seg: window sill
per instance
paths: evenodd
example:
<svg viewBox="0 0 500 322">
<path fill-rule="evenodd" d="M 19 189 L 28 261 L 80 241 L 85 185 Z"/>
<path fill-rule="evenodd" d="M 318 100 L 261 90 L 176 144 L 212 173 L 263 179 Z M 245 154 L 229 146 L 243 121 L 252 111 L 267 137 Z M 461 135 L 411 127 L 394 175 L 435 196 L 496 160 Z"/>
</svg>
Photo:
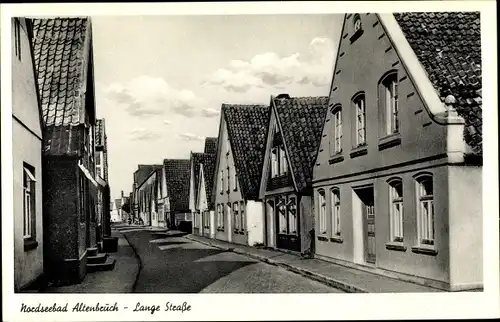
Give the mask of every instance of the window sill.
<svg viewBox="0 0 500 322">
<path fill-rule="evenodd" d="M 416 246 L 412 247 L 412 252 L 415 253 L 427 255 L 429 255 L 435 256 L 439 253 L 434 248 L 423 246 Z"/>
<path fill-rule="evenodd" d="M 217 228 L 217 231 L 224 232 L 224 228 Z"/>
<path fill-rule="evenodd" d="M 37 248 L 38 246 L 38 242 L 36 240 L 30 239 L 24 239 L 24 251 L 29 251 Z"/>
<path fill-rule="evenodd" d="M 406 252 L 407 248 L 407 247 L 402 244 L 404 243 L 398 242 L 389 242 L 385 244 L 386 249 L 390 250 Z"/>
<path fill-rule="evenodd" d="M 330 242 L 337 243 L 341 243 L 339 244 L 343 243 L 343 238 L 342 238 L 338 236 L 334 236 L 336 237 L 331 237 L 330 240 Z"/>
<path fill-rule="evenodd" d="M 379 151 L 396 146 L 400 145 L 401 143 L 401 137 L 400 133 L 394 133 L 396 134 L 391 134 L 383 138 L 379 139 L 379 143 L 378 145 Z"/>
<path fill-rule="evenodd" d="M 235 192 L 237 192 L 239 190 L 235 188 L 235 189 L 232 190 Z"/>
<path fill-rule="evenodd" d="M 328 237 L 324 236 L 317 236 L 317 239 L 320 241 L 328 241 Z"/>
<path fill-rule="evenodd" d="M 354 148 L 350 154 L 350 159 L 365 155 L 368 153 L 366 145 L 364 145 Z"/>
<path fill-rule="evenodd" d="M 344 160 L 344 156 L 339 154 L 338 154 L 334 156 L 329 160 L 329 164 L 331 164 L 329 165 L 341 162 Z"/>
<path fill-rule="evenodd" d="M 350 40 L 351 44 L 359 38 L 364 33 L 363 29 L 359 28 L 361 29 L 359 29 L 353 34 L 354 35 L 350 37 Z"/>
</svg>

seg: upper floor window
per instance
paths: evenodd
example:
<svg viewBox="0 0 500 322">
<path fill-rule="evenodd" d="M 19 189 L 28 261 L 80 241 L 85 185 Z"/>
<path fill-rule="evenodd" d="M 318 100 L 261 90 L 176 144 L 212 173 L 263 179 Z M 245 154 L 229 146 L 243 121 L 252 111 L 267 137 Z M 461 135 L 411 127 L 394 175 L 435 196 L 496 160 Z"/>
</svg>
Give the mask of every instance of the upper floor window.
<svg viewBox="0 0 500 322">
<path fill-rule="evenodd" d="M 36 220 L 35 211 L 35 183 L 36 181 L 34 173 L 34 169 L 26 165 L 25 165 L 23 169 L 23 188 L 24 194 L 23 201 L 24 223 L 23 235 L 25 239 L 29 239 L 34 238 L 34 233 Z"/>
<path fill-rule="evenodd" d="M 21 30 L 21 26 L 19 18 L 14 18 L 14 38 L 15 54 L 18 59 L 21 60 Z"/>
<path fill-rule="evenodd" d="M 342 149 L 342 109 L 340 105 L 337 105 L 332 108 L 333 120 L 332 125 L 332 130 L 330 144 L 330 154 L 333 155 L 341 153 Z"/>
<path fill-rule="evenodd" d="M 230 167 L 228 165 L 227 170 L 227 177 L 226 190 L 229 194 L 230 187 L 231 175 Z"/>
<path fill-rule="evenodd" d="M 380 101 L 383 114 L 385 132 L 386 135 L 394 134 L 399 132 L 399 118 L 398 95 L 398 89 L 397 72 L 391 72 L 383 78 L 381 82 L 380 96 Z"/>
<path fill-rule="evenodd" d="M 355 14 L 353 18 L 353 29 L 355 33 L 362 29 L 362 24 L 361 19 L 359 14 Z"/>
<path fill-rule="evenodd" d="M 353 17 L 352 22 L 352 27 L 351 32 L 352 30 L 352 35 L 350 38 L 351 43 L 352 43 L 358 39 L 363 33 L 362 24 L 361 18 L 359 14 L 355 14 Z"/>
<path fill-rule="evenodd" d="M 395 178 L 388 181 L 390 191 L 389 192 L 389 198 L 390 206 L 389 204 L 390 214 L 390 235 L 391 241 L 398 242 L 403 242 L 403 186 L 401 178 Z"/>
<path fill-rule="evenodd" d="M 355 143 L 356 141 L 356 146 L 361 146 L 366 144 L 366 111 L 365 94 L 361 93 L 355 96 L 352 101 L 355 111 L 355 127 L 356 135 L 355 133 L 356 138 Z"/>
<path fill-rule="evenodd" d="M 280 146 L 273 147 L 271 151 L 271 177 L 275 177 L 284 175 L 288 173 L 288 165 L 285 150 L 283 145 L 278 145 Z"/>
<path fill-rule="evenodd" d="M 238 178 L 236 171 L 236 168 L 233 172 L 233 178 L 234 188 L 233 186 L 234 191 L 237 191 L 238 189 L 238 182 L 237 178 Z"/>
<path fill-rule="evenodd" d="M 431 174 L 424 174 L 416 177 L 417 199 L 417 212 L 418 232 L 419 244 L 434 245 L 435 237 L 433 195 L 433 179 Z"/>
<path fill-rule="evenodd" d="M 285 150 L 283 145 L 281 145 L 279 150 L 280 160 L 279 159 L 280 167 L 280 175 L 283 175 L 287 173 L 288 171 L 288 167 Z"/>
<path fill-rule="evenodd" d="M 224 174 L 222 169 L 220 172 L 220 179 L 219 177 L 220 183 L 220 192 L 222 195 L 224 188 Z"/>
<path fill-rule="evenodd" d="M 318 207 L 319 213 L 318 211 L 319 227 L 318 225 L 319 231 L 319 235 L 326 235 L 327 233 L 327 222 L 326 203 L 325 192 L 323 189 L 319 189 L 321 190 L 318 190 Z"/>
<path fill-rule="evenodd" d="M 332 222 L 332 235 L 335 236 L 340 236 L 341 234 L 340 221 L 340 192 L 338 188 L 332 188 L 330 192 L 331 194 L 331 200 Z"/>
</svg>

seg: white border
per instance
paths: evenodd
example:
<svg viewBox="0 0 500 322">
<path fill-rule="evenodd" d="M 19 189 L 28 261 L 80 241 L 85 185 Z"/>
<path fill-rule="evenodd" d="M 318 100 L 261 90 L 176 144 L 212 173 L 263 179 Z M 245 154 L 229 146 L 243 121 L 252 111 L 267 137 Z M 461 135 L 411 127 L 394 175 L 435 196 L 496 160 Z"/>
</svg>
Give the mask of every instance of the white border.
<svg viewBox="0 0 500 322">
<path fill-rule="evenodd" d="M 2 93 L 1 97 L 2 115 L 1 123 L 2 197 L 3 314 L 6 321 L 59 321 L 78 320 L 121 321 L 184 320 L 263 320 L 365 319 L 490 318 L 499 316 L 499 263 L 497 126 L 496 59 L 496 7 L 494 1 L 406 1 L 390 2 L 375 1 L 371 2 L 289 2 L 194 3 L 58 4 L 1 4 L 1 77 Z M 292 294 L 269 295 L 229 294 L 225 295 L 171 294 L 128 294 L 124 295 L 92 294 L 59 294 L 47 296 L 42 294 L 13 294 L 13 256 L 12 177 L 12 140 L 10 64 L 10 16 L 76 16 L 157 15 L 161 14 L 178 15 L 297 14 L 311 13 L 315 14 L 355 12 L 360 8 L 367 12 L 424 11 L 481 11 L 483 72 L 483 98 L 484 178 L 483 183 L 484 211 L 484 292 L 472 293 L 390 294 L 346 294 L 320 295 Z M 97 300 L 102 303 L 118 302 L 119 306 L 134 307 L 136 302 L 163 305 L 166 301 L 181 302 L 187 301 L 193 307 L 192 311 L 179 314 L 169 312 L 137 313 L 121 310 L 117 313 L 19 314 L 21 302 L 33 305 L 69 302 L 69 307 L 78 302 L 93 304 Z"/>
</svg>

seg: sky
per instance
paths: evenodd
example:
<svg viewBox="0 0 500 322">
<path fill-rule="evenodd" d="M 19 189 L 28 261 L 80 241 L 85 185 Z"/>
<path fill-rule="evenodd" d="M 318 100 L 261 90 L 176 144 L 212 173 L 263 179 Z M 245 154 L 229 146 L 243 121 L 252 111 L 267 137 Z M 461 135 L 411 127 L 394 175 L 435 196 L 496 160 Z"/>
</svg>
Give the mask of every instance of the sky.
<svg viewBox="0 0 500 322">
<path fill-rule="evenodd" d="M 191 152 L 203 152 L 204 138 L 218 136 L 221 104 L 225 103 L 234 104 L 269 104 L 270 96 L 285 93 L 295 96 L 317 96 L 328 95 L 343 16 L 339 14 L 317 15 L 302 15 L 150 16 L 97 16 L 92 18 L 92 23 L 97 117 L 105 119 L 108 149 L 109 180 L 112 198 L 118 198 L 122 189 L 126 195 L 131 191 L 134 172 L 139 164 L 160 164 L 167 158 L 189 158 Z"/>
</svg>

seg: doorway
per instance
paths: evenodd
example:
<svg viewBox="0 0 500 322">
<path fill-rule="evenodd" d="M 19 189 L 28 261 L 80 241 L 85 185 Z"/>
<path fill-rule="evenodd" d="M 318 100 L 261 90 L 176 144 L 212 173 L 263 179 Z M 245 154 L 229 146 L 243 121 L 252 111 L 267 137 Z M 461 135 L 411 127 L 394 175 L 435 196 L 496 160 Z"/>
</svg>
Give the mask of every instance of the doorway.
<svg viewBox="0 0 500 322">
<path fill-rule="evenodd" d="M 374 192 L 373 186 L 369 186 L 367 187 L 359 188 L 355 190 L 356 193 L 359 198 L 361 211 L 363 231 L 363 239 L 364 257 L 364 261 L 369 264 L 376 264 L 376 250 L 375 219 Z"/>
</svg>

